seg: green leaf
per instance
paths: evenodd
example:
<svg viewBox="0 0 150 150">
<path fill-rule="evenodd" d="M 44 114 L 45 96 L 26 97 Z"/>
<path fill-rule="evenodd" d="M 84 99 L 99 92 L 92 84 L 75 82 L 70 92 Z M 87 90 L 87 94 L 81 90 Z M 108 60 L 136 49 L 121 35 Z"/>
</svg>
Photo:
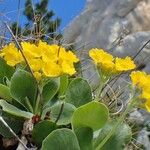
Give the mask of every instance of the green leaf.
<svg viewBox="0 0 150 150">
<path fill-rule="evenodd" d="M 34 126 L 34 128 L 32 132 L 32 137 L 35 143 L 40 146 L 41 145 L 43 140 L 54 130 L 57 128 L 56 124 L 50 121 L 46 120 L 42 121 L 38 123 Z"/>
<path fill-rule="evenodd" d="M 29 112 L 23 111 L 12 105 L 8 103 L 4 100 L 0 100 L 0 106 L 1 106 L 3 111 L 15 116 L 26 118 L 30 118 L 34 115 L 33 114 Z"/>
<path fill-rule="evenodd" d="M 0 98 L 7 100 L 9 102 L 13 101 L 12 100 L 12 97 L 11 96 L 9 87 L 2 84 L 0 84 Z"/>
<path fill-rule="evenodd" d="M 42 94 L 44 103 L 45 106 L 48 102 L 49 101 L 54 97 L 57 92 L 59 88 L 59 79 L 55 80 L 57 79 L 53 80 L 50 80 L 43 88 Z"/>
<path fill-rule="evenodd" d="M 13 74 L 15 69 L 12 67 L 6 64 L 5 59 L 4 61 L 1 57 L 0 59 L 0 83 L 3 83 L 3 78 L 6 77 L 9 79 L 10 79 Z"/>
<path fill-rule="evenodd" d="M 114 134 L 106 143 L 101 149 L 102 150 L 109 150 L 113 148 L 115 150 L 124 150 L 126 144 L 131 140 L 132 134 L 131 129 L 127 124 L 123 123 L 119 125 Z M 94 144 L 95 149 L 106 136 L 111 130 L 114 125 L 115 125 L 116 121 L 113 122 L 109 123 L 105 125 L 105 127 L 101 130 L 99 135 L 96 140 Z"/>
<path fill-rule="evenodd" d="M 77 78 L 75 79 L 70 83 L 68 88 L 66 92 L 66 102 L 70 103 L 77 107 L 78 107 L 87 103 L 91 101 L 92 101 L 92 94 L 91 89 L 87 81 L 81 78 Z"/>
<path fill-rule="evenodd" d="M 68 81 L 69 83 L 68 79 L 68 75 L 64 75 L 60 77 L 60 83 L 59 92 L 59 96 L 64 95 L 66 91 L 68 86 Z"/>
<path fill-rule="evenodd" d="M 3 117 L 3 118 L 12 130 L 17 134 L 22 130 L 23 126 L 23 121 L 16 119 L 12 117 L 7 117 L 6 115 L 1 117 Z M 1 121 L 0 122 L 0 134 L 5 138 L 12 138 L 13 136 L 11 132 L 10 132 L 8 128 L 7 129 Z"/>
<path fill-rule="evenodd" d="M 91 128 L 87 127 L 85 127 L 75 130 L 76 135 L 79 142 L 80 148 L 82 150 L 93 150 L 93 130 Z"/>
<path fill-rule="evenodd" d="M 51 111 L 50 115 L 51 114 L 50 116 L 51 120 L 55 122 L 60 112 L 61 108 L 61 107 L 63 107 L 62 110 L 62 112 L 59 119 L 57 123 L 59 125 L 65 125 L 70 123 L 71 121 L 72 116 L 74 111 L 75 111 L 76 107 L 71 104 L 67 103 L 64 103 L 63 106 L 62 105 L 62 103 L 57 103 L 59 104 L 55 104 L 52 108 L 51 106 Z"/>
<path fill-rule="evenodd" d="M 12 97 L 20 103 L 25 106 L 27 105 L 27 101 L 25 100 L 29 99 L 30 103 L 34 108 L 35 104 L 35 100 L 37 93 L 37 86 L 36 81 L 30 73 L 26 71 L 18 69 L 14 74 L 11 79 L 10 90 Z"/>
<path fill-rule="evenodd" d="M 79 144 L 78 143 L 77 138 L 73 132 L 69 129 L 65 129 L 65 128 L 63 129 L 58 129 L 49 134 L 44 140 L 42 146 L 42 150 L 80 150 Z"/>
<path fill-rule="evenodd" d="M 82 106 L 77 109 L 76 110 L 73 115 L 72 120 L 72 124 L 74 129 L 80 128 L 83 127 L 88 127 L 93 129 L 93 131 L 97 130 L 103 127 L 107 121 L 108 119 L 109 113 L 107 108 L 104 104 L 94 101 L 92 102 L 91 102 Z"/>
</svg>

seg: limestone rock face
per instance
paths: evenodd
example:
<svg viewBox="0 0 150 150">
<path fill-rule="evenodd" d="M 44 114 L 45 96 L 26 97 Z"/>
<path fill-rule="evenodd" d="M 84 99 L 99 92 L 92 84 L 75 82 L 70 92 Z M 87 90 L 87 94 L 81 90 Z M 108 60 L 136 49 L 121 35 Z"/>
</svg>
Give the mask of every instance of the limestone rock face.
<svg viewBox="0 0 150 150">
<path fill-rule="evenodd" d="M 126 56 L 126 55 L 134 57 L 145 43 L 150 39 L 150 0 L 87 0 L 87 3 L 83 12 L 72 21 L 66 28 L 64 35 L 64 39 L 65 43 L 73 43 L 79 51 L 85 51 L 81 56 L 86 57 L 89 49 L 95 47 L 104 49 L 110 52 L 116 56 Z M 142 50 L 136 59 L 137 63 L 141 63 L 146 65 L 145 70 L 150 72 L 150 44 L 147 44 Z M 83 69 L 87 71 L 84 72 L 85 77 L 90 78 L 92 77 L 94 80 L 98 80 L 93 75 L 93 69 L 87 69 L 89 70 Z M 89 66 L 91 62 L 85 61 L 86 67 L 89 63 Z"/>
<path fill-rule="evenodd" d="M 89 49 L 93 47 L 99 47 L 108 50 L 113 51 L 113 53 L 121 56 L 128 55 L 135 55 L 141 46 L 150 39 L 150 0 L 87 0 L 86 6 L 83 12 L 72 21 L 66 28 L 64 35 L 64 41 L 68 43 L 75 43 L 76 49 L 80 48 L 84 45 L 84 49 Z M 148 47 L 143 51 L 146 51 L 146 54 L 150 52 Z"/>
</svg>

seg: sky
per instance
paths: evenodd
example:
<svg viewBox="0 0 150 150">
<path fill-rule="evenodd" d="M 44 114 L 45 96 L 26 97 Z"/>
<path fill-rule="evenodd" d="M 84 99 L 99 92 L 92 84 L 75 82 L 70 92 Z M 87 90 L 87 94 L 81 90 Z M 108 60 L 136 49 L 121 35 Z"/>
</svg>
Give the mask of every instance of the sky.
<svg viewBox="0 0 150 150">
<path fill-rule="evenodd" d="M 49 7 L 49 9 L 52 9 L 55 13 L 57 17 L 61 18 L 62 22 L 61 23 L 60 30 L 63 30 L 67 24 L 69 24 L 70 21 L 82 11 L 85 5 L 86 0 L 50 0 Z M 2 20 L 10 22 L 14 22 L 17 18 L 17 14 L 18 0 L 0 0 L 0 20 Z M 22 15 L 21 14 L 19 21 L 22 26 L 26 21 L 26 18 Z M 20 14 L 21 13 L 23 12 L 24 4 L 25 0 L 21 0 Z M 33 0 L 33 4 L 39 1 L 41 0 Z"/>
</svg>

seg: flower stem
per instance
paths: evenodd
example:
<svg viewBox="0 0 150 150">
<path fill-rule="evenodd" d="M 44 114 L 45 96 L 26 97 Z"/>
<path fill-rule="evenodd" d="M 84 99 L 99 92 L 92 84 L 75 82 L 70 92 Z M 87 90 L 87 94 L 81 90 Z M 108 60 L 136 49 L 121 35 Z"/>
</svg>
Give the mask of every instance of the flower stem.
<svg viewBox="0 0 150 150">
<path fill-rule="evenodd" d="M 42 94 L 43 88 L 43 83 L 42 80 L 40 84 L 39 82 L 39 84 L 38 88 L 39 86 L 37 98 L 36 101 L 34 109 L 35 107 L 34 112 L 36 114 L 37 114 L 41 115 L 43 107 L 43 98 Z"/>
<path fill-rule="evenodd" d="M 101 95 L 102 90 L 104 85 L 104 83 L 101 79 L 101 82 L 98 88 L 98 92 L 96 97 L 98 100 Z"/>
<path fill-rule="evenodd" d="M 108 83 L 109 79 L 110 78 L 105 78 L 101 77 L 100 79 L 101 79 L 100 83 L 101 82 L 98 88 L 98 92 L 96 96 L 96 97 L 98 100 L 101 96 L 103 89 L 104 86 Z"/>
<path fill-rule="evenodd" d="M 39 112 L 38 113 L 39 109 L 40 99 L 39 93 L 38 95 L 35 106 L 34 113 L 34 114 L 38 114 Z"/>
<path fill-rule="evenodd" d="M 26 96 L 25 100 L 28 107 L 29 111 L 33 113 L 33 108 L 28 98 Z"/>
</svg>

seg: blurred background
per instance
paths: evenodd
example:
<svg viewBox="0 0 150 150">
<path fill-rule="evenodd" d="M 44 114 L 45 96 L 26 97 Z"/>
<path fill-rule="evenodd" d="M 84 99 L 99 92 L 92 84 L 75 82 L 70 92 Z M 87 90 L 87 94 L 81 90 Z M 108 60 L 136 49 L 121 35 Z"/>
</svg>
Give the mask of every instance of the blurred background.
<svg viewBox="0 0 150 150">
<path fill-rule="evenodd" d="M 54 14 L 55 14 L 52 19 L 58 17 L 61 19 L 61 23 L 59 27 L 60 30 L 63 30 L 66 25 L 76 16 L 79 14 L 84 7 L 85 3 L 86 0 L 47 0 L 44 2 L 48 2 L 47 9 L 52 10 L 53 10 Z M 26 5 L 24 4 L 28 1 L 26 0 L 1 0 L 0 3 L 0 20 L 11 22 L 17 21 L 18 13 L 18 9 L 19 7 L 19 12 L 20 14 L 19 19 L 19 23 L 22 27 L 27 21 L 27 19 L 25 15 L 23 15 L 23 13 L 25 9 L 26 6 L 28 7 L 30 7 Z M 41 2 L 41 0 L 32 0 L 32 5 L 34 5 Z M 29 4 L 29 1 L 28 2 Z"/>
</svg>

